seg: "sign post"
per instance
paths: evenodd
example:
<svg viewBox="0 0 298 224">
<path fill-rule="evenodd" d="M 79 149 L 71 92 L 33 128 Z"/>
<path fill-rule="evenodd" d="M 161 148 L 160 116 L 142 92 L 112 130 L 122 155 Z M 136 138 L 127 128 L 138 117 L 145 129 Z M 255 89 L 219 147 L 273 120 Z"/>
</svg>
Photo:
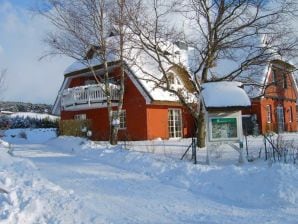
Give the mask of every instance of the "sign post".
<svg viewBox="0 0 298 224">
<path fill-rule="evenodd" d="M 230 145 L 232 148 L 236 149 L 239 153 L 239 163 L 244 163 L 243 152 L 243 137 L 242 124 L 241 111 L 232 112 L 207 112 L 207 123 L 208 121 L 207 128 L 208 137 L 207 139 L 208 143 L 207 144 L 207 148 L 206 163 L 209 164 L 210 160 L 209 149 L 212 144 L 217 144 L 222 143 Z M 239 143 L 239 147 L 235 146 L 234 143 Z"/>
</svg>

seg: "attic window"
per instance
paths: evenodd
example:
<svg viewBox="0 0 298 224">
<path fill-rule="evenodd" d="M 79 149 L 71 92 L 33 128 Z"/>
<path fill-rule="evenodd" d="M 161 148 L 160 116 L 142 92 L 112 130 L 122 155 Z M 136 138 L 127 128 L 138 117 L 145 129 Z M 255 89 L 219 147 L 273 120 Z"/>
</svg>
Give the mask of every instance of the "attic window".
<svg viewBox="0 0 298 224">
<path fill-rule="evenodd" d="M 176 86 L 180 86 L 181 84 L 181 82 L 177 76 L 175 76 L 175 74 L 171 72 L 169 72 L 168 75 L 168 81 L 170 85 Z"/>
</svg>

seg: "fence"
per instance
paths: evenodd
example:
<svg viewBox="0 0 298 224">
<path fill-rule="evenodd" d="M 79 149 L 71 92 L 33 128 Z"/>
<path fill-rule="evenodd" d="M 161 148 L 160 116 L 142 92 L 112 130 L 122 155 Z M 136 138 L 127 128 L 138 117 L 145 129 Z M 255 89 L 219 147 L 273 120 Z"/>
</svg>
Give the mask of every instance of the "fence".
<svg viewBox="0 0 298 224">
<path fill-rule="evenodd" d="M 282 135 L 276 135 L 278 136 L 270 135 L 264 135 L 264 152 L 265 160 L 269 160 L 273 162 L 277 162 L 292 163 L 296 164 L 298 160 L 298 146 L 295 146 L 294 141 L 295 140 L 288 140 L 284 139 Z M 259 157 L 260 159 L 262 152 L 262 148 L 259 153 Z"/>
</svg>

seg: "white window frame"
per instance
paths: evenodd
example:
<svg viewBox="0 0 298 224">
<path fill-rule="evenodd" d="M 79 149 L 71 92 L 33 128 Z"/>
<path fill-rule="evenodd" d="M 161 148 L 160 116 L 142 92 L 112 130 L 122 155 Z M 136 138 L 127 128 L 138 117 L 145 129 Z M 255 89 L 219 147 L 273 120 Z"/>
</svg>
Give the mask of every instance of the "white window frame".
<svg viewBox="0 0 298 224">
<path fill-rule="evenodd" d="M 75 114 L 74 116 L 74 120 L 87 120 L 87 118 L 86 114 Z"/>
<path fill-rule="evenodd" d="M 169 108 L 168 111 L 168 128 L 169 138 L 182 138 L 183 136 L 183 127 L 182 110 L 179 108 Z M 180 129 L 178 131 L 179 126 L 178 125 L 180 125 Z M 177 118 L 178 118 L 178 120 L 174 119 Z M 180 124 L 177 123 L 177 121 L 180 123 Z"/>
<path fill-rule="evenodd" d="M 181 81 L 174 72 L 168 72 L 167 75 L 168 81 L 171 87 L 177 87 L 175 88 L 182 87 L 182 83 Z"/>
<path fill-rule="evenodd" d="M 126 119 L 126 110 L 122 110 L 120 111 L 119 122 L 119 129 L 125 129 L 127 128 Z M 117 111 L 112 111 L 112 114 L 113 120 L 114 118 L 117 114 Z"/>
<path fill-rule="evenodd" d="M 267 123 L 272 123 L 272 107 L 269 103 L 267 106 L 266 104 L 266 115 Z"/>
<path fill-rule="evenodd" d="M 292 123 L 293 121 L 293 111 L 291 106 L 289 109 L 290 116 L 289 114 L 289 123 Z"/>
</svg>

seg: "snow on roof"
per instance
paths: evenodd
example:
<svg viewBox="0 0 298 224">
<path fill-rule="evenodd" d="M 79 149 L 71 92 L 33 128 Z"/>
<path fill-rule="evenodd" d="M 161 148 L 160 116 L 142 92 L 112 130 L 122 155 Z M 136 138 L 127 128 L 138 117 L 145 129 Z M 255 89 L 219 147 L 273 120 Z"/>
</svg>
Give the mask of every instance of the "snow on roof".
<svg viewBox="0 0 298 224">
<path fill-rule="evenodd" d="M 141 50 L 135 49 L 128 47 L 133 43 L 127 43 L 127 50 L 125 53 L 125 59 L 126 63 L 130 69 L 153 100 L 162 101 L 178 101 L 178 98 L 173 94 L 160 88 L 156 87 L 156 83 L 153 80 L 157 81 L 162 79 L 163 74 L 160 70 L 157 62 Z M 163 51 L 169 52 L 177 62 L 183 64 L 184 68 L 189 71 L 190 64 L 188 60 L 188 53 L 187 49 L 181 49 L 175 44 L 166 41 L 160 45 Z M 102 61 L 98 58 L 95 58 L 87 60 L 79 60 L 75 62 L 71 65 L 65 70 L 64 74 L 67 74 L 85 69 L 91 66 L 101 65 Z M 113 49 L 111 48 L 107 57 L 108 62 L 115 62 L 119 60 L 119 58 Z M 117 41 L 117 37 L 113 36 L 108 38 L 107 42 L 111 45 Z M 171 65 L 167 65 L 164 61 L 164 67 L 170 70 Z"/>
<path fill-rule="evenodd" d="M 31 112 L 16 112 L 11 115 L 11 117 L 17 117 L 28 118 L 26 117 L 30 118 L 41 119 L 45 119 L 56 120 L 60 118 L 57 116 L 46 114 L 37 113 Z"/>
<path fill-rule="evenodd" d="M 127 43 L 127 50 L 125 53 L 126 63 L 130 69 L 153 100 L 164 101 L 177 101 L 178 99 L 175 95 L 156 87 L 156 83 L 152 79 L 160 80 L 164 74 L 159 70 L 159 66 L 155 60 L 140 50 L 134 48 L 132 43 Z M 271 66 L 270 64 L 263 64 L 261 65 L 254 65 L 245 68 L 240 75 L 234 80 L 244 83 L 244 89 L 251 99 L 262 95 L 267 76 L 269 74 Z M 184 48 L 178 46 L 167 41 L 164 41 L 160 46 L 162 50 L 170 53 L 176 63 L 181 64 L 191 76 L 196 68 L 199 58 L 195 49 L 190 47 Z M 221 77 L 225 76 L 239 67 L 245 58 L 252 53 L 245 50 L 247 49 L 238 49 L 235 54 L 235 58 L 231 59 L 228 59 L 224 57 L 218 59 L 214 68 L 210 69 L 209 77 L 212 81 L 212 77 Z M 98 58 L 92 58 L 94 59 L 76 61 L 65 70 L 64 74 L 67 74 L 85 69 L 91 66 L 101 65 L 102 61 Z M 107 42 L 110 47 L 109 48 L 107 58 L 109 62 L 116 62 L 119 58 L 116 52 L 113 48 L 118 41 L 118 37 L 114 36 L 108 38 Z M 252 40 L 257 46 L 264 44 L 264 36 Z M 170 69 L 170 65 L 167 66 L 166 62 L 163 62 L 165 66 L 163 67 Z M 278 59 L 276 55 L 273 59 Z"/>
<path fill-rule="evenodd" d="M 232 81 L 223 81 L 221 82 L 213 82 L 205 83 L 202 85 L 203 89 L 202 93 L 205 105 L 208 108 L 235 107 L 247 107 L 251 105 L 250 99 L 249 98 L 245 91 L 241 88 L 242 84 L 243 83 Z"/>
</svg>

